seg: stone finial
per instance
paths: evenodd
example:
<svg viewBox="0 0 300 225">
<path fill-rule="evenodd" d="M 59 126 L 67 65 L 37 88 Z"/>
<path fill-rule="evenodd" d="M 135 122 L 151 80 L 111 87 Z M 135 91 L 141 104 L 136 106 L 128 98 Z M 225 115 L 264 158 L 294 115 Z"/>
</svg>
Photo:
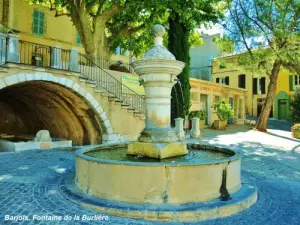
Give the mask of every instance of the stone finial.
<svg viewBox="0 0 300 225">
<path fill-rule="evenodd" d="M 165 29 L 162 25 L 158 24 L 156 25 L 152 28 L 152 33 L 153 33 L 155 37 L 163 37 L 165 32 Z"/>
<path fill-rule="evenodd" d="M 158 24 L 152 28 L 152 33 L 154 34 L 155 38 L 155 42 L 154 47 L 147 51 L 143 56 L 143 60 L 155 59 L 162 60 L 176 60 L 174 55 L 166 49 L 163 45 L 163 37 L 165 32 L 165 28 L 162 25 Z"/>
</svg>

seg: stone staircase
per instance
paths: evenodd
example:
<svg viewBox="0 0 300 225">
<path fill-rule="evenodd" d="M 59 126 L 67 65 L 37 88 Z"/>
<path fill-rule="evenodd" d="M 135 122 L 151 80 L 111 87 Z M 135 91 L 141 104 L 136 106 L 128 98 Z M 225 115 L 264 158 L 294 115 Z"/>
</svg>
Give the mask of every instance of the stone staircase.
<svg viewBox="0 0 300 225">
<path fill-rule="evenodd" d="M 133 114 L 133 115 L 142 119 L 145 119 L 144 98 L 140 95 L 125 85 L 117 79 L 95 63 L 85 55 L 79 53 L 79 61 L 85 64 L 79 66 L 79 71 L 81 75 L 79 79 L 81 83 L 84 82 L 90 87 L 94 88 L 95 93 L 100 93 L 103 97 L 107 97 L 107 100 L 110 102 L 121 106 L 121 108 L 127 109 L 128 112 Z"/>
<path fill-rule="evenodd" d="M 127 110 L 127 112 L 131 114 L 135 117 L 140 119 L 141 120 L 145 120 L 145 114 L 138 110 L 133 106 L 127 103 L 126 98 L 129 98 L 128 95 L 124 94 L 122 94 L 122 99 L 119 98 L 113 94 L 108 90 L 100 86 L 97 81 L 89 79 L 88 76 L 88 74 L 81 74 L 81 76 L 79 78 L 79 82 L 84 83 L 85 83 L 86 86 L 94 89 L 94 93 L 101 95 L 101 96 L 112 104 L 118 106 L 123 109 Z"/>
</svg>

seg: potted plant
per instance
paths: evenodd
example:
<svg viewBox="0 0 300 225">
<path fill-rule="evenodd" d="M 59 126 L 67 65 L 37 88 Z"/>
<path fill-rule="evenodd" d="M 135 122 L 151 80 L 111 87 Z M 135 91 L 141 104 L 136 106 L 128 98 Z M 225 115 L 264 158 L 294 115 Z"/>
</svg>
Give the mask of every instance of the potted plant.
<svg viewBox="0 0 300 225">
<path fill-rule="evenodd" d="M 191 126 L 191 119 L 195 117 L 199 118 L 199 128 L 202 129 L 203 129 L 205 124 L 205 120 L 207 116 L 206 114 L 206 110 L 197 110 L 195 111 L 191 111 L 188 116 L 189 123 L 190 125 Z M 192 127 L 190 127 L 188 127 L 190 128 Z"/>
<path fill-rule="evenodd" d="M 207 117 L 207 115 L 206 110 L 200 110 L 199 113 L 199 119 L 200 119 L 199 123 L 200 129 L 203 129 L 205 125 L 205 121 Z"/>
<path fill-rule="evenodd" d="M 214 128 L 217 130 L 225 130 L 227 122 L 227 120 L 233 118 L 234 112 L 230 104 L 224 100 L 220 100 L 222 101 L 215 102 L 213 105 L 214 110 L 217 115 L 219 120 L 215 120 L 214 123 Z"/>
<path fill-rule="evenodd" d="M 300 124 L 298 123 L 299 124 L 294 124 L 291 129 L 292 133 L 292 136 L 295 138 L 300 139 Z"/>
<path fill-rule="evenodd" d="M 291 99 L 291 117 L 294 124 L 291 128 L 292 134 L 293 137 L 299 139 L 300 139 L 300 103 L 300 89 L 298 88 L 297 88 L 292 98 Z"/>
<path fill-rule="evenodd" d="M 198 113 L 199 114 L 198 112 L 200 111 L 191 111 L 190 113 L 189 111 L 188 118 L 188 129 L 191 129 L 192 124 L 191 119 L 195 117 L 199 117 Z"/>
</svg>

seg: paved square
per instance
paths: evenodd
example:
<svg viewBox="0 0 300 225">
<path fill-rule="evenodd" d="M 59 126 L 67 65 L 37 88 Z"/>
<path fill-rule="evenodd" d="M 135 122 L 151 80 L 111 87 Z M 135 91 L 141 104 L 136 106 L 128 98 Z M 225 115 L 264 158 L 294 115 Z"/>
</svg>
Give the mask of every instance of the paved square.
<svg viewBox="0 0 300 225">
<path fill-rule="evenodd" d="M 216 224 L 249 224 L 276 225 L 286 224 L 293 225 L 300 224 L 300 140 L 292 138 L 289 130 L 290 126 L 283 122 L 270 120 L 269 133 L 262 133 L 250 130 L 247 126 L 231 126 L 225 131 L 217 131 L 206 129 L 202 130 L 202 137 L 200 143 L 209 144 L 241 151 L 244 155 L 242 165 L 243 173 L 248 175 L 257 183 L 259 197 L 257 203 L 249 209 L 239 214 L 226 218 L 198 223 L 166 223 L 152 222 L 109 216 L 109 220 L 100 220 L 100 216 L 106 215 L 94 212 L 76 205 L 64 198 L 59 187 L 61 178 L 68 173 L 74 172 L 74 152 L 69 150 L 35 150 L 18 153 L 0 153 L 0 224 L 110 224 L 117 225 L 130 224 L 134 225 L 141 224 L 203 224 L 207 225 Z M 30 221 L 25 218 L 18 222 L 5 221 L 5 216 L 27 216 Z M 39 220 L 42 216 L 53 217 L 48 220 Z M 61 220 L 55 220 L 54 216 L 61 216 Z M 87 221 L 82 218 L 89 218 L 93 220 Z M 87 217 L 98 214 L 98 217 Z"/>
</svg>

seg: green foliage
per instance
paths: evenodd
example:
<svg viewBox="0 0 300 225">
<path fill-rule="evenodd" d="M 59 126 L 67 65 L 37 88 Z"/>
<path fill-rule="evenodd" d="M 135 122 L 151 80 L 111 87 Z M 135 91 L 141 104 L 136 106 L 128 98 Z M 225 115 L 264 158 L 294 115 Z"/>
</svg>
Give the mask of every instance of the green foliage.
<svg viewBox="0 0 300 225">
<path fill-rule="evenodd" d="M 199 120 L 205 120 L 207 116 L 206 111 L 207 110 L 200 110 L 196 111 L 191 111 L 188 116 L 188 119 L 191 119 L 195 117 L 199 118 Z"/>
<path fill-rule="evenodd" d="M 233 118 L 234 114 L 234 112 L 231 106 L 227 101 L 223 100 L 216 102 L 213 105 L 213 107 L 215 111 L 214 113 L 216 113 L 220 121 L 225 121 L 229 119 Z"/>
<path fill-rule="evenodd" d="M 234 42 L 229 38 L 225 36 L 224 37 L 220 38 L 222 37 L 215 37 L 213 40 L 214 43 L 220 48 L 222 52 L 227 53 L 233 53 L 234 49 Z"/>
<path fill-rule="evenodd" d="M 200 34 L 196 31 L 192 31 L 189 36 L 189 42 L 190 46 L 201 46 L 203 44 L 203 40 L 200 36 Z"/>
<path fill-rule="evenodd" d="M 298 88 L 295 92 L 291 102 L 292 112 L 292 121 L 295 123 L 300 123 L 300 89 Z"/>
<path fill-rule="evenodd" d="M 221 45 L 226 46 L 227 41 L 233 41 L 236 51 L 243 53 L 238 55 L 238 60 L 235 61 L 236 64 L 258 75 L 270 75 L 275 61 L 278 61 L 282 67 L 292 72 L 300 72 L 300 28 L 299 24 L 300 16 L 299 12 L 300 8 L 300 1 L 281 0 L 277 1 L 271 0 L 233 0 L 227 2 L 228 16 L 222 23 L 226 31 L 226 39 L 219 41 Z"/>
<path fill-rule="evenodd" d="M 170 27 L 168 33 L 168 47 L 169 51 L 173 53 L 176 59 L 180 61 L 185 62 L 186 64 L 181 74 L 179 74 L 178 78 L 183 91 L 183 98 L 181 102 L 174 101 L 176 96 L 172 96 L 173 101 L 171 103 L 171 107 L 175 109 L 179 108 L 179 116 L 184 119 L 188 114 L 190 106 L 190 85 L 189 80 L 190 64 L 189 47 L 190 49 L 189 38 L 190 30 L 186 28 L 184 24 L 180 23 L 180 18 L 178 14 L 169 18 L 169 25 Z M 178 93 L 180 93 L 180 88 Z M 172 118 L 175 119 L 175 117 Z"/>
</svg>

